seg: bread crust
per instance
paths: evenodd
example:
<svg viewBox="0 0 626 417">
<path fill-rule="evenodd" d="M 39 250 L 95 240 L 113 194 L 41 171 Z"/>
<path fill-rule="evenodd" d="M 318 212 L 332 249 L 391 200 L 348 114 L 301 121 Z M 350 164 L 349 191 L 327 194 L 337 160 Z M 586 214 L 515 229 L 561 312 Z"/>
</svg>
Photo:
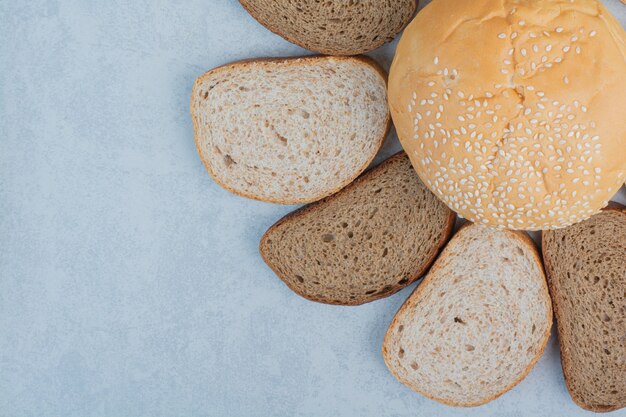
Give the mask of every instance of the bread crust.
<svg viewBox="0 0 626 417">
<path fill-rule="evenodd" d="M 381 40 L 372 43 L 369 49 L 363 50 L 354 50 L 347 52 L 330 48 L 313 48 L 308 44 L 293 37 L 281 32 L 277 29 L 272 28 L 268 21 L 257 15 L 246 5 L 244 1 L 240 0 L 239 1 L 242 7 L 260 24 L 271 32 L 296 45 L 304 49 L 310 50 L 322 54 L 340 56 L 354 56 L 368 52 L 378 48 L 388 42 L 383 37 Z M 413 19 L 418 12 L 419 0 L 415 0 L 413 9 L 411 16 L 403 26 L 397 31 L 396 35 L 406 28 L 406 27 Z"/>
<path fill-rule="evenodd" d="M 402 382 L 414 391 L 427 398 L 449 406 L 458 407 L 474 407 L 482 405 L 492 401 L 509 391 L 523 380 L 533 368 L 543 353 L 547 344 L 551 330 L 553 318 L 553 309 L 549 307 L 549 315 L 548 321 L 550 324 L 544 331 L 540 346 L 538 353 L 529 364 L 520 377 L 507 386 L 500 392 L 484 400 L 468 403 L 461 403 L 435 397 L 423 392 L 407 382 Z M 396 379 L 402 380 L 391 365 L 391 360 L 387 346 L 390 342 L 391 334 L 391 330 L 395 328 L 400 315 L 402 314 L 404 310 L 410 308 L 421 293 L 432 280 L 432 273 L 438 270 L 439 266 L 436 262 L 424 279 L 398 310 L 389 326 L 384 338 L 382 348 L 382 353 L 386 366 Z M 543 279 L 542 282 L 544 298 L 548 306 L 551 305 L 545 273 L 541 257 L 537 248 L 533 241 L 524 231 L 503 230 L 504 233 L 509 233 L 518 240 L 524 244 L 530 249 L 542 275 Z M 456 237 L 466 232 L 470 227 L 484 227 L 468 222 L 461 226 L 455 235 Z M 441 254 L 441 258 L 446 256 L 445 248 Z"/>
<path fill-rule="evenodd" d="M 586 410 L 597 412 L 608 412 L 623 408 L 625 406 L 611 406 L 603 407 L 585 403 L 582 398 L 576 395 L 571 388 L 572 378 L 571 374 L 573 369 L 568 349 L 566 347 L 566 340 L 568 336 L 558 319 L 556 321 L 559 338 L 559 348 L 561 355 L 561 362 L 566 386 L 572 400 L 580 407 Z M 556 275 L 555 271 L 546 253 L 547 249 L 546 247 L 545 232 L 542 232 L 542 252 L 548 279 L 548 286 L 551 296 L 554 313 L 556 317 L 560 316 L 561 307 L 556 301 L 554 295 L 556 292 L 556 286 L 551 277 Z M 612 211 L 619 212 L 626 216 L 626 206 L 612 201 L 600 212 L 607 212 Z"/>
<path fill-rule="evenodd" d="M 285 215 L 267 230 L 260 241 L 259 249 L 261 256 L 264 261 L 281 280 L 293 291 L 304 298 L 313 301 L 333 305 L 347 305 L 352 306 L 359 305 L 387 297 L 395 293 L 416 281 L 426 273 L 433 263 L 451 236 L 454 228 L 456 217 L 456 213 L 446 207 L 449 213 L 445 229 L 437 243 L 437 249 L 433 255 L 412 275 L 408 279 L 406 284 L 393 286 L 389 291 L 374 294 L 365 301 L 361 302 L 345 303 L 335 303 L 310 296 L 299 291 L 299 289 L 289 284 L 289 281 L 283 276 L 266 252 L 267 244 L 267 240 L 279 226 L 286 222 L 296 220 L 302 216 L 309 213 L 315 212 L 319 206 L 333 200 L 338 194 L 334 194 L 312 204 L 303 207 Z M 400 151 L 378 165 L 368 170 L 345 188 L 345 190 L 351 189 L 366 181 L 379 170 L 383 168 L 385 163 L 404 157 L 405 153 Z"/>
<path fill-rule="evenodd" d="M 302 64 L 302 62 L 314 64 L 322 60 L 332 59 L 339 60 L 353 60 L 369 66 L 377 71 L 387 86 L 387 72 L 372 58 L 365 56 L 337 57 L 318 55 L 300 56 L 284 58 L 272 57 L 244 59 L 225 64 L 208 71 L 195 80 L 190 101 L 190 110 L 194 131 L 194 140 L 197 152 L 208 173 L 219 186 L 236 195 L 254 200 L 279 204 L 303 204 L 310 203 L 337 192 L 353 181 L 369 166 L 382 146 L 391 128 L 391 117 L 388 112 L 384 133 L 378 141 L 375 150 L 361 167 L 355 171 L 355 174 L 335 187 L 330 191 L 305 199 L 301 198 L 285 199 L 284 200 L 264 197 L 250 193 L 239 191 L 234 189 L 222 181 L 220 177 L 211 167 L 209 163 L 202 155 L 198 133 L 199 129 L 198 121 L 194 111 L 194 98 L 196 91 L 196 86 L 201 84 L 205 79 L 218 72 L 226 71 L 237 66 L 246 66 L 252 63 L 279 63 Z"/>
</svg>

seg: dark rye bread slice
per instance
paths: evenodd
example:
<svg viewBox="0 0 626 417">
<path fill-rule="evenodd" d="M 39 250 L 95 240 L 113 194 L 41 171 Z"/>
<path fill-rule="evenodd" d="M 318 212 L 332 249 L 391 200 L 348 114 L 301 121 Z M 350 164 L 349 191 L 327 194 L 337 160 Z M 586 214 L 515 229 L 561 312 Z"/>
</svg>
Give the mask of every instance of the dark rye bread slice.
<svg viewBox="0 0 626 417">
<path fill-rule="evenodd" d="M 418 279 L 429 267 L 452 232 L 456 216 L 425 187 L 414 171 L 406 154 L 401 152 L 364 174 L 353 183 L 335 195 L 300 209 L 286 216 L 271 227 L 262 238 L 260 248 L 262 257 L 275 273 L 295 292 L 308 299 L 328 304 L 357 305 L 389 296 Z"/>
<path fill-rule="evenodd" d="M 289 41 L 309 50 L 332 55 L 354 55 L 368 52 L 390 41 L 409 23 L 416 13 L 418 4 L 417 0 L 349 0 L 331 1 L 309 0 L 240 0 L 241 4 L 257 21 L 270 30 Z"/>
<path fill-rule="evenodd" d="M 612 411 L 626 406 L 626 207 L 614 203 L 586 221 L 561 229 L 543 232 L 543 254 L 557 322 L 563 371 L 568 389 L 574 401 L 582 408 L 598 412 Z"/>
<path fill-rule="evenodd" d="M 520 382 L 532 368 L 543 352 L 550 334 L 552 319 L 551 304 L 540 255 L 531 239 L 524 232 L 502 231 L 468 223 L 455 234 L 422 282 L 395 315 L 384 338 L 382 351 L 385 363 L 393 375 L 401 382 L 422 395 L 448 405 L 467 407 L 481 405 L 498 397 Z"/>
</svg>

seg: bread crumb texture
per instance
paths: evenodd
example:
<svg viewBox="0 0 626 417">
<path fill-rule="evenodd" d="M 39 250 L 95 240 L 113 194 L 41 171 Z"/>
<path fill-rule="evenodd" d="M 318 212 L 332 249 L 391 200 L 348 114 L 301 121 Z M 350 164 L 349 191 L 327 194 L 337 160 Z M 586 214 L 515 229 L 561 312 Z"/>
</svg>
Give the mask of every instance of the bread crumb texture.
<svg viewBox="0 0 626 417">
<path fill-rule="evenodd" d="M 543 238 L 543 250 L 558 327 L 563 369 L 568 389 L 576 402 L 583 408 L 594 411 L 610 411 L 626 406 L 626 210 L 623 206 L 606 210 L 581 223 L 556 231 L 545 232 Z"/>
<path fill-rule="evenodd" d="M 371 60 L 359 57 L 311 57 L 305 58 L 243 61 L 215 69 L 197 79 L 193 88 L 191 106 L 198 152 L 210 174 L 225 188 L 243 196 L 271 202 L 286 203 L 303 203 L 317 200 L 337 191 L 357 177 L 373 159 L 385 138 L 390 122 L 386 99 L 386 81 L 384 72 Z"/>
<path fill-rule="evenodd" d="M 623 102 L 626 90 L 626 33 L 614 17 L 597 0 L 433 0 L 404 31 L 390 74 L 390 106 L 399 137 L 417 172 L 431 190 L 462 216 L 475 222 L 499 228 L 536 230 L 560 228 L 586 219 L 604 207 L 626 178 L 626 107 Z"/>
<path fill-rule="evenodd" d="M 397 379 L 415 391 L 442 403 L 457 406 L 476 406 L 492 400 L 510 389 L 525 377 L 543 352 L 548 339 L 552 322 L 552 314 L 547 286 L 539 256 L 530 238 L 520 232 L 500 231 L 479 225 L 471 225 L 461 229 L 448 244 L 424 280 L 396 314 L 385 336 L 383 354 L 386 365 Z"/>
<path fill-rule="evenodd" d="M 241 3 L 258 22 L 282 37 L 307 49 L 322 53 L 336 55 L 353 55 L 368 52 L 392 40 L 409 22 L 416 12 L 417 0 L 279 0 L 240 0 Z"/>
<path fill-rule="evenodd" d="M 287 285 L 303 297 L 324 303 L 349 305 L 360 304 L 390 295 L 418 279 L 431 264 L 451 234 L 456 216 L 423 185 L 412 168 L 408 157 L 403 153 L 389 159 L 363 175 L 352 184 L 335 195 L 290 214 L 271 227 L 261 241 L 261 253 L 268 264 Z"/>
</svg>

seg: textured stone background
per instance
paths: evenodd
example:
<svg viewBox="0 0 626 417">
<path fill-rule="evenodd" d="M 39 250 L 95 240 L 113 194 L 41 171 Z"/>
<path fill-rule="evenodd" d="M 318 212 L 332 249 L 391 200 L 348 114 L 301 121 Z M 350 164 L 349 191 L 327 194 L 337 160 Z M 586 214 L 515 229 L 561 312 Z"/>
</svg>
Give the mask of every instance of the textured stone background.
<svg viewBox="0 0 626 417">
<path fill-rule="evenodd" d="M 263 231 L 293 207 L 265 204 L 236 197 L 220 189 L 208 176 L 195 151 L 188 105 L 192 82 L 204 71 L 233 60 L 252 57 L 298 55 L 306 52 L 263 29 L 233 0 L 28 0 L 0 0 L 0 416 L 344 416 L 491 415 L 496 416 L 583 415 L 566 393 L 554 336 L 538 365 L 518 387 L 487 406 L 469 410 L 448 408 L 414 394 L 389 375 L 379 353 L 384 330 L 412 287 L 384 300 L 356 308 L 324 306 L 297 298 L 263 263 L 256 248 Z M 393 44 L 371 54 L 387 66 L 391 63 Z M 626 7 L 615 0 L 605 1 L 626 25 Z M 378 160 L 399 148 L 392 136 Z M 626 201 L 624 188 L 618 200 Z"/>
</svg>

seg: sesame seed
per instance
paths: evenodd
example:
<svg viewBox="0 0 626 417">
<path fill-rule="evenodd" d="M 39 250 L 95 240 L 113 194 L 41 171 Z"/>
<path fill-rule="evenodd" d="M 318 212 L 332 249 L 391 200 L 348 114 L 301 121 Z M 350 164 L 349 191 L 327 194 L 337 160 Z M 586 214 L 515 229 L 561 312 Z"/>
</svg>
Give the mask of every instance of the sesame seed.
<svg viewBox="0 0 626 417">
<path fill-rule="evenodd" d="M 519 23 L 520 26 L 524 26 L 526 22 L 524 20 L 520 20 Z"/>
<path fill-rule="evenodd" d="M 597 32 L 594 30 L 592 30 L 589 34 L 590 37 L 592 37 L 596 36 Z"/>
<path fill-rule="evenodd" d="M 563 52 L 565 52 L 565 53 L 569 52 L 570 48 L 571 47 L 567 45 L 562 48 Z"/>
<path fill-rule="evenodd" d="M 580 47 L 576 47 L 576 54 L 580 54 L 581 53 L 581 49 Z"/>
<path fill-rule="evenodd" d="M 558 27 L 555 29 L 557 33 L 559 33 L 563 32 L 564 29 L 562 27 Z"/>
<path fill-rule="evenodd" d="M 500 33 L 498 36 L 499 37 L 497 38 L 504 39 L 506 38 L 506 34 L 504 33 Z"/>
<path fill-rule="evenodd" d="M 435 56 L 434 61 L 434 65 L 438 65 L 439 61 L 439 60 L 438 56 Z"/>
</svg>

